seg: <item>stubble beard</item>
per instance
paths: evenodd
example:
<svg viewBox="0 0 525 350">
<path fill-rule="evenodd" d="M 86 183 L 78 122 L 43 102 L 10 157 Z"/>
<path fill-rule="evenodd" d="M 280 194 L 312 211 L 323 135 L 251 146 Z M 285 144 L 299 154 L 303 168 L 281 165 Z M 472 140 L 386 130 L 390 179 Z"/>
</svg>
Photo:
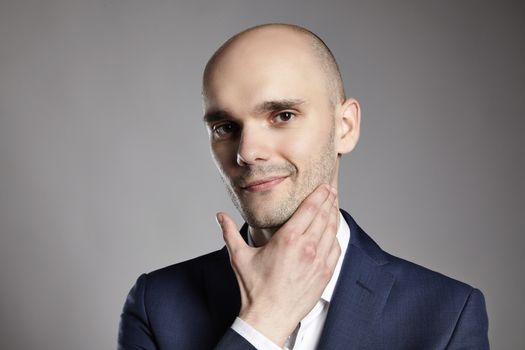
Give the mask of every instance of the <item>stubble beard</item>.
<svg viewBox="0 0 525 350">
<path fill-rule="evenodd" d="M 250 168 L 247 173 L 251 176 L 255 175 L 259 176 L 281 174 L 289 174 L 289 178 L 284 181 L 292 180 L 292 185 L 282 201 L 278 203 L 270 203 L 262 209 L 260 205 L 253 204 L 243 198 L 232 188 L 237 187 L 223 177 L 222 178 L 225 184 L 229 195 L 233 203 L 245 221 L 253 228 L 266 229 L 273 229 L 281 227 L 295 212 L 304 199 L 320 185 L 324 183 L 331 183 L 335 176 L 337 157 L 334 144 L 334 131 L 332 127 L 330 135 L 326 143 L 317 154 L 317 157 L 312 157 L 301 172 L 294 164 L 287 162 L 283 165 L 254 167 Z"/>
</svg>

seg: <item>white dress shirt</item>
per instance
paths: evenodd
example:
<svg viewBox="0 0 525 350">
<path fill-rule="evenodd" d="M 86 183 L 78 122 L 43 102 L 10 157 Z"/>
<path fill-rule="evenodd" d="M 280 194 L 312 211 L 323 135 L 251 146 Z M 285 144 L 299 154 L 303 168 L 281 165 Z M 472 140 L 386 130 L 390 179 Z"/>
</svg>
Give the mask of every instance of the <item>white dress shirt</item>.
<svg viewBox="0 0 525 350">
<path fill-rule="evenodd" d="M 341 254 L 336 265 L 333 275 L 323 292 L 321 298 L 310 312 L 303 318 L 294 331 L 287 339 L 284 349 L 289 350 L 313 350 L 317 347 L 328 312 L 329 305 L 333 294 L 336 282 L 339 276 L 343 259 L 345 255 L 350 238 L 350 230 L 341 213 L 339 213 L 339 226 L 337 234 L 337 238 L 341 248 Z M 256 348 L 260 350 L 283 350 L 278 346 L 250 325 L 238 317 L 237 317 L 231 328 L 246 339 Z M 248 236 L 248 243 L 253 246 L 253 242 L 249 233 Z"/>
</svg>

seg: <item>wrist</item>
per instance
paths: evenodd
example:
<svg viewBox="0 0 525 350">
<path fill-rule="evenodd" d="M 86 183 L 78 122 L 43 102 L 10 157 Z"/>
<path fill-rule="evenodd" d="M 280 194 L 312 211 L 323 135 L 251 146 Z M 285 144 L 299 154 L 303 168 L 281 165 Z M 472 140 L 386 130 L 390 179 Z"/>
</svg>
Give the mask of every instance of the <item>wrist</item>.
<svg viewBox="0 0 525 350">
<path fill-rule="evenodd" d="M 254 310 L 246 309 L 248 310 L 241 310 L 238 317 L 274 343 L 281 347 L 283 347 L 289 335 L 293 332 L 299 321 L 289 322 L 289 318 L 270 312 L 258 312 Z"/>
</svg>

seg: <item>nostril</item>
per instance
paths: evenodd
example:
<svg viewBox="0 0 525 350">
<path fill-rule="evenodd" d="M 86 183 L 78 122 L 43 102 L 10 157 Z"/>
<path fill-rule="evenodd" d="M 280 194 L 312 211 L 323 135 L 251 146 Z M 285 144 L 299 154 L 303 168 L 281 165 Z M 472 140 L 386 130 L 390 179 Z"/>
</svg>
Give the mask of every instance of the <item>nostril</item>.
<svg viewBox="0 0 525 350">
<path fill-rule="evenodd" d="M 240 154 L 241 153 L 237 153 L 237 159 L 236 161 L 239 166 L 244 166 L 248 164 L 243 158 Z"/>
</svg>

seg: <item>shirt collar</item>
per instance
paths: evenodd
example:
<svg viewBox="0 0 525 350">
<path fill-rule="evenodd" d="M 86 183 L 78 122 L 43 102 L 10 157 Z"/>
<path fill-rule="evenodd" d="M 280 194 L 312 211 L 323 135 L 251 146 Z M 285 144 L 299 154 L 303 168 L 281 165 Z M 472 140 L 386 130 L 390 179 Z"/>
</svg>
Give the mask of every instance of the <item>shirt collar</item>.
<svg viewBox="0 0 525 350">
<path fill-rule="evenodd" d="M 325 288 L 321 296 L 321 299 L 329 303 L 331 300 L 335 287 L 337 281 L 340 274 L 342 263 L 347 250 L 350 239 L 350 230 L 348 225 L 346 221 L 339 211 L 339 224 L 338 231 L 336 237 L 339 243 L 341 249 L 341 253 L 338 260 L 333 274 L 329 282 Z"/>
</svg>

